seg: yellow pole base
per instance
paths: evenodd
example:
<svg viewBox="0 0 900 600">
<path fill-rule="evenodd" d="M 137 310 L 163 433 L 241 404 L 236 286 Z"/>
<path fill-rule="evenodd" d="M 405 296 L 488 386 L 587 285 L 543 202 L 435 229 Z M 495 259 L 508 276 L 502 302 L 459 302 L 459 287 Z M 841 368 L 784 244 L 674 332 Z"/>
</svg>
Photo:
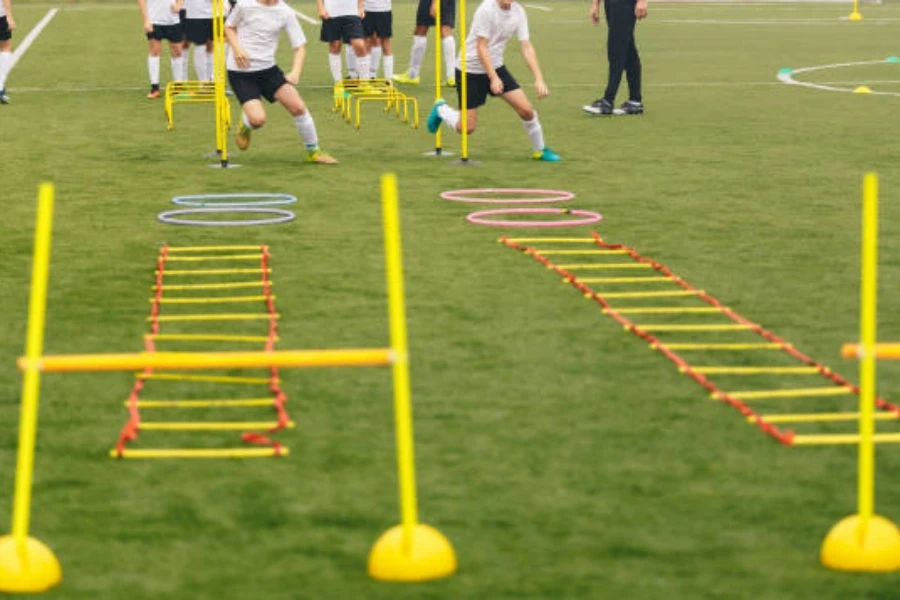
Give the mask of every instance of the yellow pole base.
<svg viewBox="0 0 900 600">
<path fill-rule="evenodd" d="M 849 15 L 848 20 L 851 21 L 861 21 L 863 18 L 861 13 L 854 11 Z"/>
<path fill-rule="evenodd" d="M 368 562 L 368 572 L 371 578 L 384 581 L 411 582 L 425 581 L 449 576 L 457 570 L 457 563 L 454 550 L 449 540 L 439 530 L 424 524 L 419 524 L 414 527 L 411 549 L 407 553 L 403 547 L 403 525 L 393 527 L 380 536 L 370 551 Z"/>
<path fill-rule="evenodd" d="M 60 564 L 53 552 L 44 544 L 33 538 L 26 538 L 25 544 L 20 547 L 12 535 L 0 537 L 0 592 L 13 593 L 35 593 L 44 592 L 60 583 L 62 576 Z"/>
<path fill-rule="evenodd" d="M 824 566 L 836 570 L 860 572 L 887 572 L 900 570 L 900 531 L 894 523 L 883 517 L 874 514 L 870 520 L 862 538 L 858 530 L 860 519 L 858 514 L 841 519 L 830 531 L 823 542 L 821 553 L 821 560 Z"/>
<path fill-rule="evenodd" d="M 863 85 L 858 87 L 853 90 L 853 93 L 860 94 L 871 94 L 872 92 L 871 88 L 867 86 Z"/>
</svg>

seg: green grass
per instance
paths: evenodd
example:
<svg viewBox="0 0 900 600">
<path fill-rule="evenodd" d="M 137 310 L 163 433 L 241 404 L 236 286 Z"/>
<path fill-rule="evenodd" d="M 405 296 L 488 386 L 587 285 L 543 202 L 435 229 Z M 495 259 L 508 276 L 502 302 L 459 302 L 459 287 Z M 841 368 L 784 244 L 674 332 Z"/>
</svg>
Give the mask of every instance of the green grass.
<svg viewBox="0 0 900 600">
<path fill-rule="evenodd" d="M 175 132 L 166 132 L 161 103 L 145 101 L 145 46 L 132 4 L 66 4 L 13 71 L 8 84 L 14 104 L 0 108 L 4 219 L 0 219 L 0 309 L 5 327 L 0 337 L 0 515 L 10 512 L 20 385 L 13 362 L 23 349 L 36 186 L 49 178 L 58 188 L 46 345 L 48 353 L 140 350 L 157 245 L 268 243 L 272 248 L 283 348 L 381 346 L 388 340 L 377 180 L 383 171 L 397 171 L 401 189 L 421 517 L 451 537 L 460 558 L 459 574 L 442 582 L 402 586 L 373 582 L 365 575 L 365 558 L 374 539 L 397 519 L 389 374 L 386 370 L 285 371 L 284 379 L 297 429 L 278 436 L 293 452 L 285 461 L 117 462 L 105 457 L 126 417 L 127 374 L 44 376 L 32 532 L 53 547 L 63 563 L 65 582 L 46 597 L 64 599 L 328 598 L 871 599 L 897 598 L 898 576 L 830 573 L 818 564 L 819 543 L 832 524 L 855 509 L 855 454 L 852 448 L 788 449 L 773 442 L 686 378 L 539 265 L 495 243 L 498 232 L 464 223 L 467 206 L 438 199 L 441 190 L 471 187 L 556 187 L 576 192 L 575 206 L 604 213 L 599 232 L 610 241 L 629 244 L 854 380 L 855 364 L 839 359 L 839 344 L 856 338 L 860 179 L 866 169 L 882 174 L 881 338 L 900 338 L 900 177 L 896 165 L 896 98 L 819 92 L 776 83 L 778 69 L 880 59 L 899 53 L 895 6 L 863 7 L 863 23 L 838 22 L 850 9 L 831 5 L 758 6 L 654 5 L 637 38 L 645 67 L 647 114 L 638 119 L 590 120 L 579 108 L 596 97 L 605 74 L 603 31 L 587 24 L 587 3 L 553 1 L 553 12 L 530 11 L 532 36 L 552 93 L 538 108 L 549 144 L 566 159 L 559 165 L 535 164 L 516 117 L 497 100 L 485 107 L 470 152 L 483 165 L 463 170 L 420 155 L 433 144 L 424 130 L 414 134 L 370 107 L 359 134 L 331 114 L 324 46 L 313 41 L 300 89 L 315 115 L 323 145 L 343 162 L 335 169 L 305 166 L 290 118 L 275 106 L 249 152 L 232 157 L 245 167 L 224 172 L 205 167 L 213 140 L 209 107 L 177 107 Z M 298 220 L 287 226 L 224 231 L 167 227 L 154 220 L 176 194 L 281 190 L 299 196 Z M 897 451 L 888 445 L 878 455 L 878 512 L 900 520 Z M 810 73 L 806 81 L 895 82 L 900 64 Z M 414 5 L 396 2 L 397 71 L 406 65 Z M 16 2 L 19 42 L 50 6 Z M 900 399 L 900 368 L 885 362 L 879 376 L 884 395 Z M 530 93 L 529 76 L 512 43 L 508 64 Z M 151 447 L 165 435 L 146 432 L 142 444 Z M 897 91 L 896 83 L 871 83 L 874 90 Z M 425 112 L 431 89 L 417 90 Z M 430 51 L 422 82 L 432 82 Z M 210 443 L 200 434 L 179 441 Z"/>
</svg>

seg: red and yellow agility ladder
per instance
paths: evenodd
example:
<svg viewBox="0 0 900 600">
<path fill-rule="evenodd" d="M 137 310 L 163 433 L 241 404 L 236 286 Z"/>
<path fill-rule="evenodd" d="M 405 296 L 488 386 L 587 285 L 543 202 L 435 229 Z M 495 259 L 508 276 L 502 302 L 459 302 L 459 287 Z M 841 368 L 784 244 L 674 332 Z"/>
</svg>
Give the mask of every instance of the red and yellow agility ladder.
<svg viewBox="0 0 900 600">
<path fill-rule="evenodd" d="M 562 276 L 564 282 L 571 284 L 602 307 L 603 311 L 626 329 L 646 341 L 676 365 L 680 371 L 709 391 L 712 398 L 723 401 L 740 411 L 750 422 L 785 445 L 858 444 L 859 435 L 850 433 L 799 434 L 777 427 L 782 424 L 858 423 L 860 412 L 802 412 L 762 414 L 754 408 L 759 401 L 821 398 L 859 395 L 859 388 L 825 366 L 799 351 L 794 346 L 727 307 L 704 291 L 694 287 L 657 261 L 644 257 L 630 247 L 605 242 L 598 234 L 592 232 L 591 237 L 566 238 L 554 237 L 515 238 L 501 237 L 499 241 L 508 247 L 524 252 Z M 712 380 L 756 376 L 792 376 L 825 378 L 828 386 L 805 385 L 772 389 L 732 389 Z M 791 359 L 792 365 L 757 364 L 736 366 L 726 365 L 691 364 L 682 354 L 720 357 L 724 355 L 771 355 L 776 352 Z M 892 421 L 900 420 L 900 407 L 876 397 L 877 420 Z M 706 336 L 720 332 L 735 338 L 722 342 L 699 341 L 695 339 L 667 339 L 668 334 Z M 688 323 L 631 321 L 637 315 L 658 319 L 662 315 L 676 319 L 691 315 Z M 874 436 L 877 442 L 900 442 L 900 433 L 882 433 Z M 557 264 L 556 257 L 585 262 Z M 654 304 L 643 304 L 647 299 Z"/>
<path fill-rule="evenodd" d="M 288 449 L 269 437 L 282 429 L 295 427 L 286 410 L 287 397 L 280 387 L 278 367 L 268 367 L 265 376 L 243 376 L 212 374 L 189 374 L 161 372 L 148 367 L 138 373 L 126 404 L 130 416 L 110 456 L 122 458 L 169 458 L 268 457 L 288 454 Z M 275 309 L 275 297 L 272 292 L 269 246 L 220 246 L 174 247 L 165 245 L 160 249 L 151 299 L 150 333 L 145 336 L 145 353 L 157 353 L 157 343 L 189 343 L 193 352 L 214 350 L 214 348 L 197 348 L 198 343 L 263 344 L 265 353 L 275 350 L 279 315 Z M 243 430 L 242 441 L 266 447 L 246 448 L 131 449 L 126 446 L 136 439 L 140 431 L 224 431 Z M 149 381 L 215 383 L 225 386 L 266 387 L 269 396 L 216 399 L 140 399 L 141 394 Z M 141 410 L 158 412 L 163 409 L 257 409 L 270 406 L 275 412 L 275 421 L 144 421 Z M 162 333 L 162 325 L 204 322 L 235 322 L 240 321 L 263 322 L 265 335 L 244 335 L 198 332 Z M 219 313 L 163 314 L 163 307 L 186 306 L 219 306 L 234 304 L 264 305 L 265 311 L 257 313 Z M 251 289 L 259 292 L 241 296 L 224 295 L 238 289 Z M 225 268 L 190 268 L 201 263 L 226 264 Z M 227 267 L 228 264 L 249 263 L 258 265 L 253 267 Z M 171 263 L 186 264 L 181 268 L 170 268 Z M 184 283 L 196 278 L 200 283 Z M 196 296 L 195 291 L 210 295 Z"/>
</svg>

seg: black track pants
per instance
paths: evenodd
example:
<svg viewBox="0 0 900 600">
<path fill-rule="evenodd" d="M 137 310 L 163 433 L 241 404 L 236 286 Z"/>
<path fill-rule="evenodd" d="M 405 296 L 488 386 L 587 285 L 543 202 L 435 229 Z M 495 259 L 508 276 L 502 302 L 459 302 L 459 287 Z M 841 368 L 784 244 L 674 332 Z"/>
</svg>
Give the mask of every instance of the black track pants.
<svg viewBox="0 0 900 600">
<path fill-rule="evenodd" d="M 609 67 L 609 75 L 607 87 L 603 98 L 613 103 L 621 81 L 623 70 L 626 74 L 629 90 L 629 100 L 642 101 L 641 88 L 641 63 L 636 46 L 634 33 L 636 24 L 635 7 L 635 0 L 604 0 L 604 6 L 608 29 L 608 37 L 607 44 Z"/>
</svg>

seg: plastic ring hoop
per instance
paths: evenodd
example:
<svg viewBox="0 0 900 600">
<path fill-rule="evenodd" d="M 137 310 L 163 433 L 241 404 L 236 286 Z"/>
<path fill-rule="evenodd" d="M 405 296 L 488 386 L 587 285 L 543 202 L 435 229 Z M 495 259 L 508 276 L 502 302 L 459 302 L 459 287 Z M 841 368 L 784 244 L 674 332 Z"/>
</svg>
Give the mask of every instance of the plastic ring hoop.
<svg viewBox="0 0 900 600">
<path fill-rule="evenodd" d="M 157 218 L 161 222 L 173 225 L 233 227 L 261 225 L 272 225 L 290 222 L 296 218 L 295 214 L 289 210 L 266 208 L 234 207 L 236 208 L 198 208 L 177 210 L 160 213 Z M 184 215 L 209 214 L 220 214 L 223 213 L 245 213 L 274 215 L 266 219 L 254 219 L 234 221 L 211 221 L 184 219 L 179 218 Z"/>
<path fill-rule="evenodd" d="M 467 221 L 474 224 L 499 227 L 566 227 L 592 224 L 600 221 L 603 217 L 599 213 L 582 210 L 572 210 L 553 208 L 517 208 L 513 209 L 502 209 L 488 210 L 471 213 L 466 217 Z M 510 215 L 513 214 L 569 214 L 582 217 L 582 219 L 572 219 L 556 221 L 505 221 L 484 219 L 484 217 L 496 215 Z"/>
<path fill-rule="evenodd" d="M 550 203 L 561 202 L 573 199 L 576 195 L 571 192 L 557 190 L 514 188 L 487 188 L 483 189 L 471 189 L 446 191 L 441 193 L 441 198 L 453 201 L 476 203 L 510 204 L 529 203 Z M 527 197 L 515 198 L 484 198 L 467 196 L 470 194 L 523 194 Z"/>
<path fill-rule="evenodd" d="M 279 193 L 238 193 L 234 194 L 204 194 L 177 196 L 172 199 L 173 203 L 180 206 L 199 207 L 242 207 L 271 206 L 292 204 L 297 202 L 297 198 L 291 194 Z"/>
</svg>

